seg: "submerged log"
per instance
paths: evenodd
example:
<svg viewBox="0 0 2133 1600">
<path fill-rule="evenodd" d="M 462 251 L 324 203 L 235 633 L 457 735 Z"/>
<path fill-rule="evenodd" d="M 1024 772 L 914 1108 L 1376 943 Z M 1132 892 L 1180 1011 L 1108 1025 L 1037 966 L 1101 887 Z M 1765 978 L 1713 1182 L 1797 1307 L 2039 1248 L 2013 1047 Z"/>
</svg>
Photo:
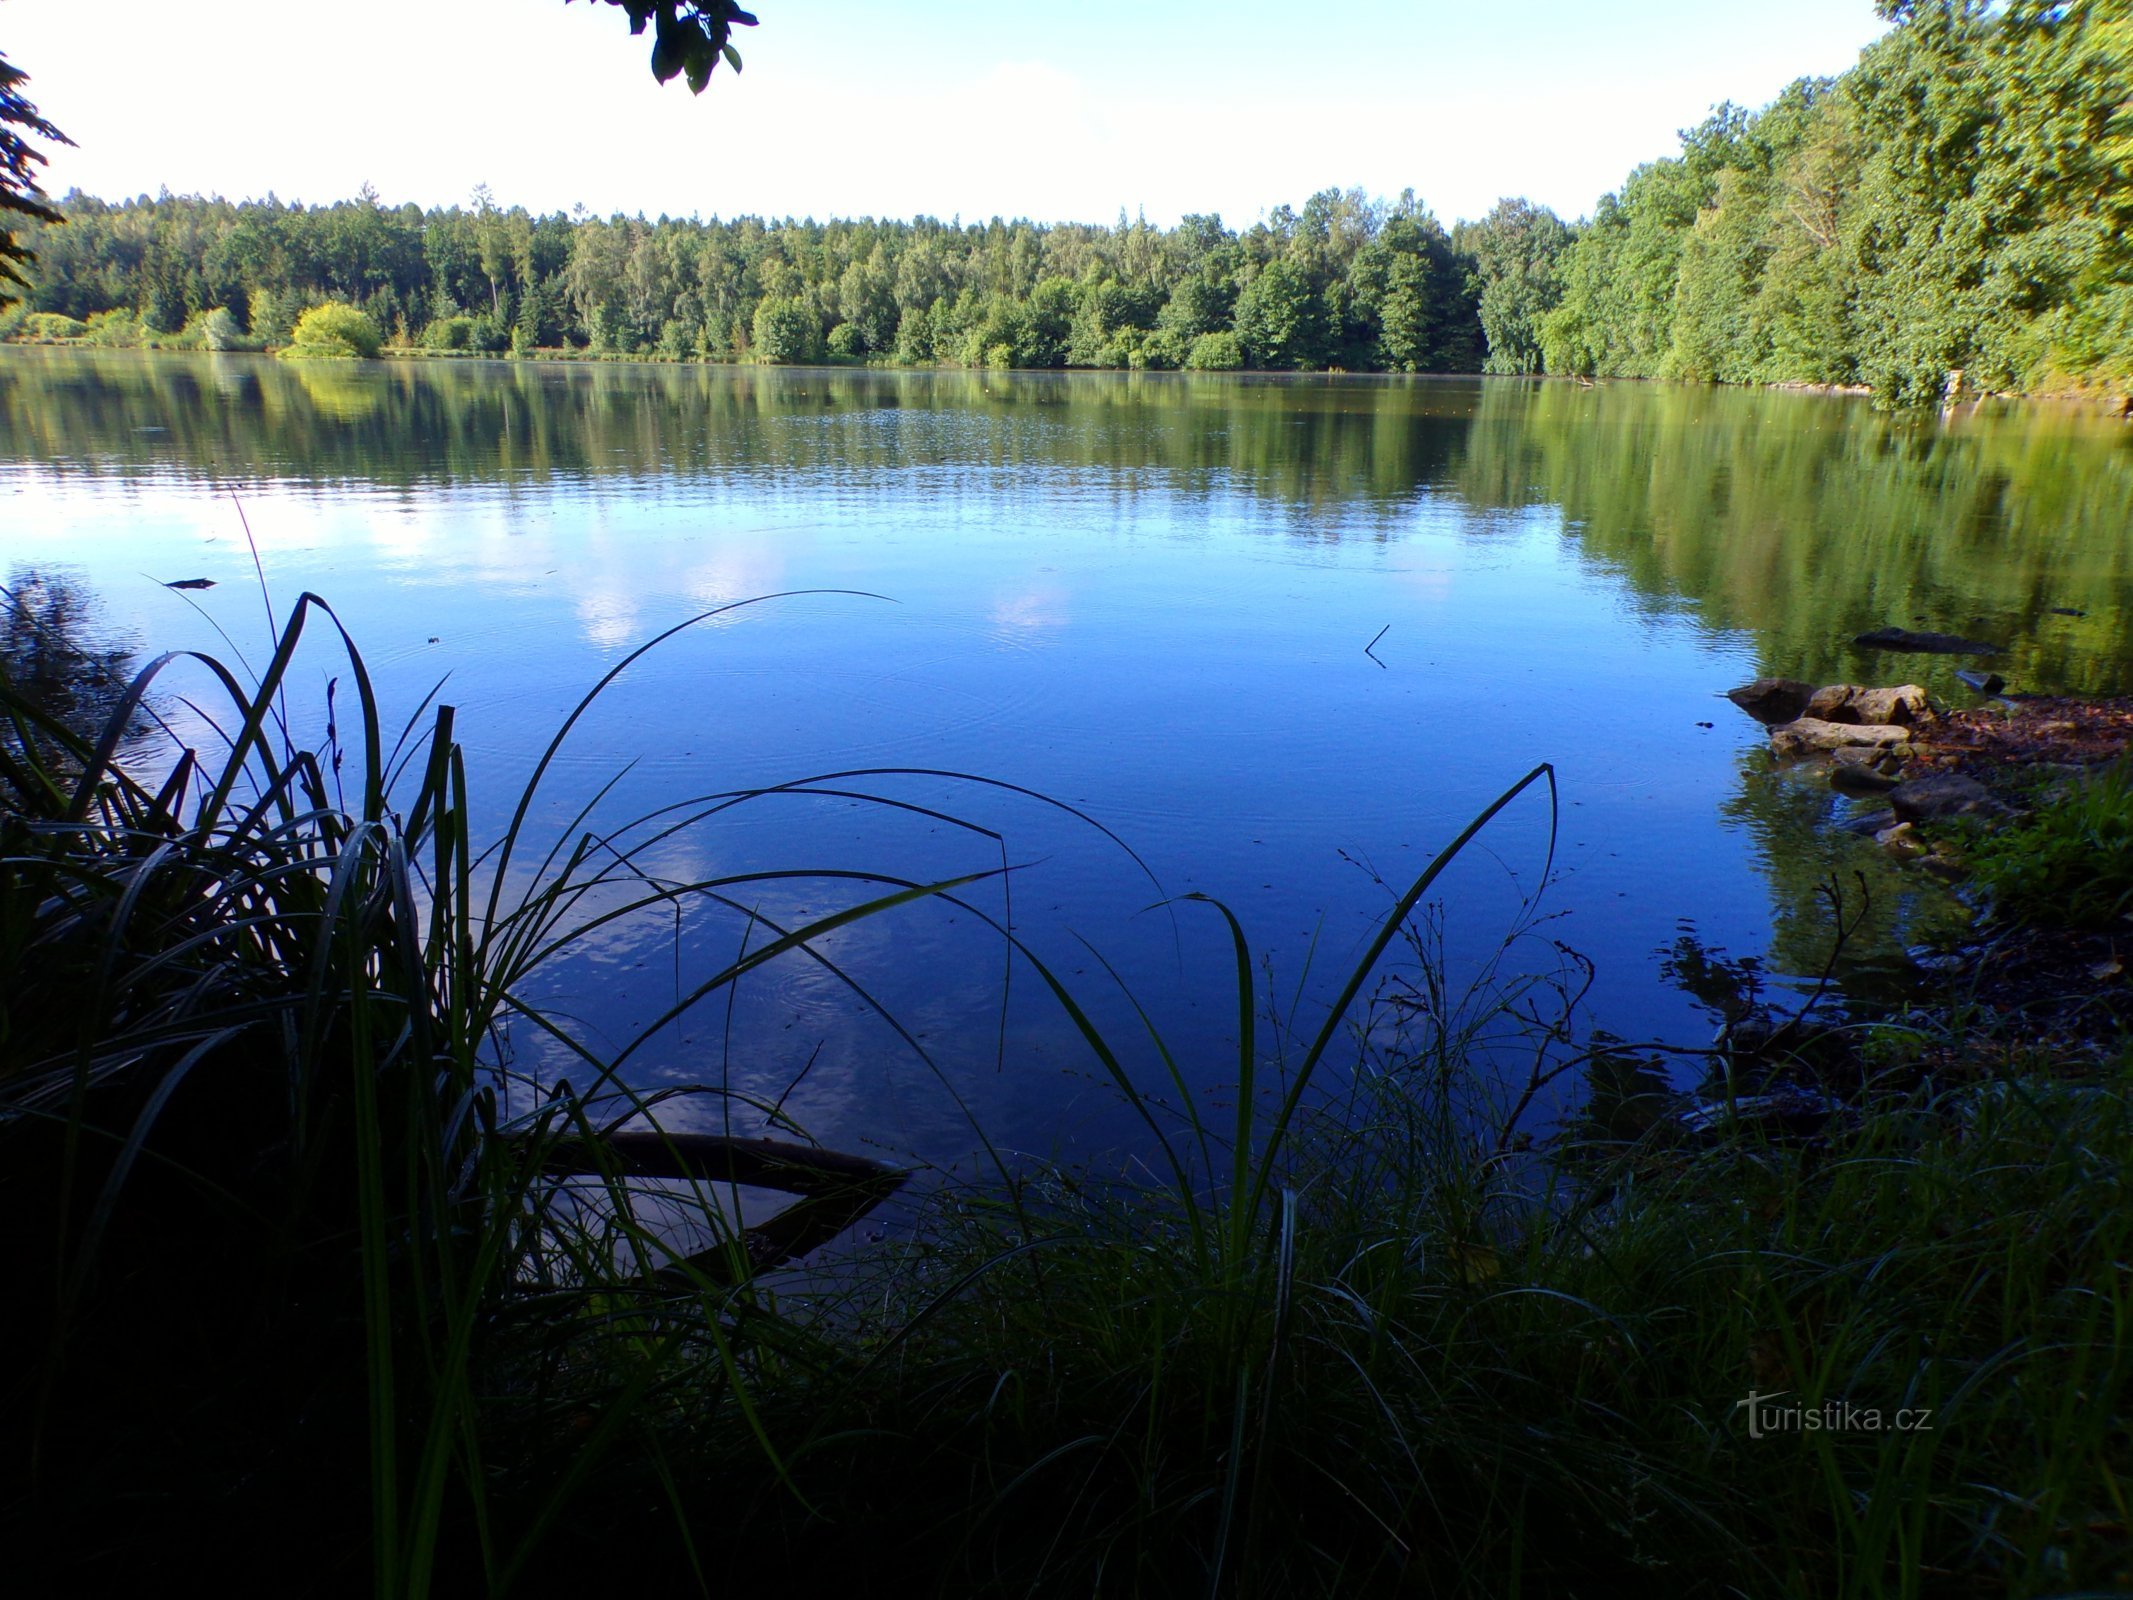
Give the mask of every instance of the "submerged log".
<svg viewBox="0 0 2133 1600">
<path fill-rule="evenodd" d="M 798 1202 L 765 1221 L 742 1230 L 738 1236 L 751 1270 L 766 1270 L 798 1258 L 842 1233 L 897 1192 L 910 1173 L 867 1158 L 781 1141 L 647 1130 L 612 1132 L 597 1140 L 559 1140 L 542 1155 L 542 1170 L 550 1176 L 688 1180 L 774 1190 L 801 1196 Z M 731 1248 L 720 1245 L 692 1254 L 658 1274 L 683 1285 L 698 1274 L 721 1281 L 735 1277 Z"/>
<path fill-rule="evenodd" d="M 1893 627 L 1887 627 L 1856 635 L 1853 642 L 1856 646 L 1895 652 L 1990 655 L 2002 653 L 2002 646 L 1934 632 L 1919 632 Z"/>
</svg>

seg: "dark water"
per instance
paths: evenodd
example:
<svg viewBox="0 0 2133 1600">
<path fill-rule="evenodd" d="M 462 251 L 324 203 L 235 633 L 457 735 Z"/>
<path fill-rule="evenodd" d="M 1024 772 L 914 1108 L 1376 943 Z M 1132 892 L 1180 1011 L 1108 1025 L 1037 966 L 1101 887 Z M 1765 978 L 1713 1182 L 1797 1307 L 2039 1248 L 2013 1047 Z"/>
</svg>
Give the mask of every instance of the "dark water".
<svg viewBox="0 0 2133 1600">
<path fill-rule="evenodd" d="M 1847 399 L 1680 388 L 1467 381 L 788 371 L 470 363 L 285 366 L 266 360 L 0 350 L 0 566 L 69 570 L 100 598 L 109 629 L 152 648 L 258 649 L 267 626 L 237 508 L 241 500 L 277 603 L 314 589 L 334 604 L 402 717 L 442 678 L 495 826 L 575 698 L 641 640 L 710 606 L 787 589 L 857 589 L 749 606 L 676 638 L 630 669 L 564 748 L 534 821 L 554 836 L 618 773 L 598 813 L 613 822 L 685 796 L 856 768 L 956 769 L 1042 792 L 1089 820 L 1013 793 L 912 776 L 840 781 L 924 810 L 789 796 L 752 804 L 661 845 L 648 860 L 674 878 L 783 866 L 925 878 L 1016 863 L 1010 904 L 995 881 L 969 891 L 1051 962 L 1142 1072 L 1155 1067 L 1108 961 L 1164 1030 L 1196 1092 L 1217 1103 L 1236 1073 L 1228 935 L 1208 907 L 1152 903 L 1197 890 L 1231 906 L 1266 964 L 1278 1010 L 1309 1023 L 1391 897 L 1468 818 L 1540 760 L 1556 764 L 1564 797 L 1552 880 L 1507 972 L 1548 970 L 1559 940 L 1596 964 L 1585 1021 L 1632 1037 L 1702 1038 L 1709 1019 L 1662 971 L 1681 937 L 1797 975 L 1821 965 L 1829 938 L 1816 887 L 1832 869 L 1869 871 L 1872 904 L 1853 953 L 1885 959 L 1941 913 L 1864 848 L 1829 832 L 1827 790 L 1768 770 L 1757 728 L 1714 695 L 1763 671 L 1821 680 L 1920 681 L 1962 703 L 1951 660 L 1855 653 L 1852 634 L 1890 623 L 2006 641 L 1997 669 L 2024 690 L 2133 690 L 2133 428 L 2045 406 L 1894 420 Z M 936 905 L 852 926 L 824 945 L 834 965 L 785 960 L 636 1051 L 630 1075 L 649 1084 L 729 1077 L 830 1141 L 957 1157 L 974 1143 L 956 1101 L 1010 1149 L 1106 1148 L 1127 1126 L 1053 1002 L 972 915 Z M 706 913 L 609 931 L 549 976 L 540 994 L 596 1052 L 613 1048 L 742 946 L 742 920 Z M 1547 867 L 1546 806 L 1517 804 L 1444 881 L 1446 958 L 1457 975 L 1481 971 Z M 825 881 L 749 889 L 745 902 L 784 919 L 840 903 Z M 322 648 L 298 676 L 315 706 L 338 666 Z M 522 1065 L 566 1071 L 559 1051 L 526 1037 Z M 932 1065 L 872 1015 L 869 996 L 892 1012 Z M 203 577 L 199 610 L 160 581 Z"/>
</svg>

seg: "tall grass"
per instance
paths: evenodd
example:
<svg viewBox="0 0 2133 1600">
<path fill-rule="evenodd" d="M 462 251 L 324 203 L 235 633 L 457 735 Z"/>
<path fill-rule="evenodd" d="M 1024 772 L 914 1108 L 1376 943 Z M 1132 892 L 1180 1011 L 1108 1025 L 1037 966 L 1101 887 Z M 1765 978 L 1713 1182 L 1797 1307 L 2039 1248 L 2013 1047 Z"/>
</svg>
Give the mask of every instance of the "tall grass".
<svg viewBox="0 0 2133 1600">
<path fill-rule="evenodd" d="M 1311 1027 L 1281 1028 L 1241 924 L 1214 901 L 1234 961 L 1235 1098 L 1218 1124 L 1153 1022 L 1132 1052 L 975 891 L 1003 868 L 932 882 L 849 874 L 841 908 L 761 935 L 632 1039 L 596 1052 L 536 1002 L 541 976 L 614 921 L 695 901 L 751 908 L 761 875 L 672 880 L 652 869 L 658 842 L 777 790 L 704 797 L 609 831 L 582 812 L 552 841 L 533 837 L 541 782 L 605 679 L 561 727 L 485 850 L 450 707 L 424 704 L 419 735 L 391 741 L 359 654 L 322 601 L 302 597 L 254 681 L 196 657 L 217 695 L 184 702 L 222 748 L 137 783 L 121 753 L 171 658 L 144 667 L 95 741 L 0 684 L 0 1202 L 18 1314 L 0 1321 L 11 1571 L 91 1589 L 195 1579 L 386 1596 L 781 1588 L 972 1594 L 1728 1593 L 2068 1593 L 2128 1583 L 2126 1399 L 2133 1313 L 2128 1062 L 2077 1090 L 2029 1070 L 1878 1095 L 1817 1139 L 1786 1144 L 1740 1129 L 1696 1143 L 1671 1120 L 1632 1141 L 1533 1149 L 1533 1112 L 1574 1065 L 1579 965 L 1538 983 L 1491 971 L 1462 1001 L 1431 954 L 1426 907 L 1452 861 L 1507 807 L 1554 800 L 1547 766 L 1520 779 L 1392 897 L 1384 923 Z M 983 1182 L 929 1190 L 919 1226 L 805 1271 L 785 1266 L 891 1192 L 901 1175 L 822 1152 L 664 1131 L 670 1093 L 632 1090 L 623 1071 L 653 1032 L 775 959 L 813 960 L 872 998 L 821 946 L 839 927 L 931 900 L 974 915 L 1055 1003 L 1147 1131 L 1154 1169 L 1126 1179 L 1001 1160 Z M 315 747 L 293 735 L 282 695 L 304 633 L 325 628 L 344 661 L 355 714 Z M 1750 1394 L 1932 1414 L 1927 1428 L 1750 1432 L 1738 1403 Z M 528 1029 L 580 1064 L 566 1084 L 515 1073 L 508 1041 Z M 801 1196 L 786 1213 L 744 1228 L 735 1189 L 769 1183 Z M 1424 958 L 1412 990 L 1381 977 L 1403 934 Z M 810 792 L 861 794 L 865 774 L 828 774 Z"/>
<path fill-rule="evenodd" d="M 640 1419 L 681 1348 L 717 1351 L 712 1388 L 746 1425 L 750 1369 L 774 1346 L 792 1355 L 808 1338 L 763 1298 L 760 1269 L 815 1242 L 894 1189 L 900 1176 L 871 1163 L 659 1131 L 659 1096 L 633 1091 L 618 1070 L 631 1047 L 599 1060 L 526 997 L 536 977 L 601 926 L 693 898 L 724 902 L 772 874 L 662 882 L 637 857 L 685 823 L 663 815 L 631 834 L 589 829 L 587 812 L 545 847 L 526 834 L 539 788 L 565 738 L 628 658 L 585 698 L 548 745 L 496 842 L 479 850 L 452 707 L 426 707 L 423 735 L 389 745 L 367 669 L 328 606 L 301 596 L 253 683 L 206 655 L 192 658 L 217 694 L 181 702 L 223 748 L 211 758 L 185 748 L 153 788 L 132 779 L 118 754 L 174 656 L 141 669 L 93 743 L 5 684 L 0 823 L 0 1124 L 8 1138 L 13 1277 L 34 1312 L 9 1326 L 9 1412 L 26 1426 L 8 1468 L 25 1506 L 67 1500 L 82 1473 L 136 1477 L 122 1457 L 162 1430 L 141 1420 L 196 1393 L 222 1434 L 256 1428 L 234 1482 L 279 1456 L 366 1461 L 362 1482 L 334 1467 L 309 1492 L 363 1502 L 370 1547 L 359 1555 L 380 1594 L 422 1596 L 442 1569 L 505 1588 L 524 1572 L 575 1483 Z M 500 1518 L 483 1441 L 495 1406 L 481 1388 L 507 1372 L 536 1413 L 566 1392 L 586 1444 L 550 1489 Z M 86 1544 L 132 1541 L 125 1559 L 182 1569 L 199 1506 L 185 1448 L 165 1440 L 137 1492 L 169 1505 L 139 1528 L 71 1529 Z M 841 909 L 760 939 L 676 1004 L 677 1012 L 844 925 L 959 886 L 843 875 L 857 890 Z M 340 646 L 355 705 L 315 748 L 292 736 L 283 689 L 305 633 L 325 627 Z M 577 1088 L 532 1086 L 507 1069 L 511 1028 L 534 1028 L 584 1062 Z M 682 1260 L 640 1216 L 647 1177 L 684 1180 L 697 1246 Z M 718 1185 L 795 1189 L 803 1198 L 765 1226 L 744 1229 Z M 301 1445 L 263 1394 L 248 1407 L 246 1365 L 265 1359 L 299 1392 Z M 197 1324 L 170 1364 L 131 1343 L 141 1320 Z"/>
</svg>

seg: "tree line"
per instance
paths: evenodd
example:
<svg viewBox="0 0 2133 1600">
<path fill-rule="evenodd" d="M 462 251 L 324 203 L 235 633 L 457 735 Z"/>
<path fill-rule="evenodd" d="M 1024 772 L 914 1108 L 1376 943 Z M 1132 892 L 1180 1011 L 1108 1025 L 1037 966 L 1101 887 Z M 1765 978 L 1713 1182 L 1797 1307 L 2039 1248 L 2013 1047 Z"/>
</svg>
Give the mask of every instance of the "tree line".
<svg viewBox="0 0 2133 1600">
<path fill-rule="evenodd" d="M 1865 385 L 1898 404 L 1939 397 L 1949 385 L 2025 391 L 2126 382 L 2133 361 L 2133 0 L 1876 0 L 1893 25 L 1841 78 L 1800 80 L 1757 114 L 1724 105 L 1575 224 L 1517 198 L 1447 230 L 1409 190 L 1393 202 L 1330 188 L 1240 230 L 1201 214 L 1166 229 L 1121 215 L 1114 226 L 1019 221 L 682 219 L 528 213 L 478 191 L 468 207 L 386 206 L 373 191 L 329 206 L 164 196 L 111 203 L 76 193 L 60 202 L 64 226 L 31 224 L 35 293 L 0 319 L 0 335 L 97 341 L 281 346 L 309 306 L 346 301 L 399 348 L 786 362 L 851 359 L 965 366 L 1487 372 Z"/>
<path fill-rule="evenodd" d="M 1865 385 L 1892 403 L 1920 403 L 1957 390 L 2032 391 L 2133 384 L 2133 4 L 2126 0 L 1876 0 L 1891 28 L 1840 78 L 1799 80 L 1756 115 L 1726 104 L 1684 137 L 1679 155 L 1640 167 L 1574 232 L 1535 222 L 1483 298 L 1482 316 L 1510 368 L 1586 375 Z"/>
<path fill-rule="evenodd" d="M 229 313 L 228 335 L 281 344 L 306 306 L 331 298 L 359 306 L 395 344 L 493 352 L 561 349 L 693 359 L 793 362 L 848 357 L 981 366 L 1346 368 L 1395 371 L 1472 370 L 1482 359 L 1469 257 L 1411 194 L 1390 203 L 1332 189 L 1237 232 L 1204 215 L 1165 230 L 1122 216 L 1115 227 L 1015 222 L 729 220 L 533 215 L 479 193 L 467 208 L 388 207 L 370 192 L 327 207 L 165 196 L 112 204 L 74 193 L 60 203 L 68 222 L 36 234 L 37 286 L 20 328 L 86 337 L 99 316 L 108 342 L 124 342 L 135 328 L 175 335 L 215 309 Z"/>
</svg>

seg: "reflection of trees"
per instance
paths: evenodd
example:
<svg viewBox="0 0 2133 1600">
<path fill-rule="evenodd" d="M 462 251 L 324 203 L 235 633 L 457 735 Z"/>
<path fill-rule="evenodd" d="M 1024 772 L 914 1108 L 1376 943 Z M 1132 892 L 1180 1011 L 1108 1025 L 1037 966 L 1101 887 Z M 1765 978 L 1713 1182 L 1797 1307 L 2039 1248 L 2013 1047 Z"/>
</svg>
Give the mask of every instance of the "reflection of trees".
<svg viewBox="0 0 2133 1600">
<path fill-rule="evenodd" d="M 392 484 L 619 475 L 806 475 L 834 471 L 841 481 L 934 468 L 1018 474 L 1088 469 L 1131 491 L 1136 473 L 1160 474 L 1169 493 L 1229 489 L 1294 507 L 1302 527 L 1313 510 L 1339 508 L 1347 524 L 1406 507 L 1419 487 L 1446 477 L 1463 444 L 1479 388 L 1472 382 L 1382 382 L 861 369 L 799 370 L 549 362 L 391 362 L 326 374 L 258 358 L 160 358 L 139 352 L 10 351 L 0 366 L 0 425 L 19 454 L 80 472 L 120 474 L 175 467 L 216 477 L 286 476 Z"/>
<path fill-rule="evenodd" d="M 1425 490 L 1483 512 L 1558 506 L 1584 557 L 1617 574 L 1646 605 L 1755 634 L 1763 670 L 1813 678 L 1917 679 L 1955 695 L 1952 660 L 1855 653 L 1852 635 L 1888 623 L 2006 639 L 2012 649 L 1998 666 L 2018 687 L 2096 692 L 2133 685 L 2133 437 L 2109 421 L 2036 404 L 1965 414 L 1951 422 L 1877 414 L 1863 404 L 1787 393 L 1661 385 L 1041 373 L 838 368 L 821 370 L 530 362 L 398 361 L 327 375 L 262 359 L 12 349 L 0 363 L 0 430 L 16 455 L 98 475 L 160 470 L 397 485 L 609 476 L 824 477 L 845 484 L 941 469 L 933 494 L 983 472 L 1020 484 L 1086 471 L 1107 493 L 1246 496 L 1283 508 L 1297 537 L 1388 536 Z"/>
<path fill-rule="evenodd" d="M 1472 505 L 1559 505 L 1586 556 L 1619 573 L 1643 599 L 1670 610 L 1691 599 L 1709 625 L 1753 632 L 1762 670 L 1819 680 L 1920 681 L 1954 694 L 1953 661 L 1855 652 L 1852 635 L 1891 622 L 2003 640 L 2011 649 L 1995 666 L 2021 687 L 2094 692 L 2133 687 L 2133 441 L 2106 420 L 2034 403 L 1966 413 L 1951 422 L 1875 413 L 1864 404 L 1787 393 L 1678 386 L 1487 384 L 1456 485 Z M 2086 618 L 2055 616 L 2053 606 L 2083 608 Z"/>
<path fill-rule="evenodd" d="M 93 598 L 63 575 L 17 568 L 0 588 L 0 682 L 88 741 L 99 736 L 132 677 L 133 651 L 98 638 L 93 620 Z M 12 739 L 12 728 L 0 722 L 0 735 Z"/>
</svg>

